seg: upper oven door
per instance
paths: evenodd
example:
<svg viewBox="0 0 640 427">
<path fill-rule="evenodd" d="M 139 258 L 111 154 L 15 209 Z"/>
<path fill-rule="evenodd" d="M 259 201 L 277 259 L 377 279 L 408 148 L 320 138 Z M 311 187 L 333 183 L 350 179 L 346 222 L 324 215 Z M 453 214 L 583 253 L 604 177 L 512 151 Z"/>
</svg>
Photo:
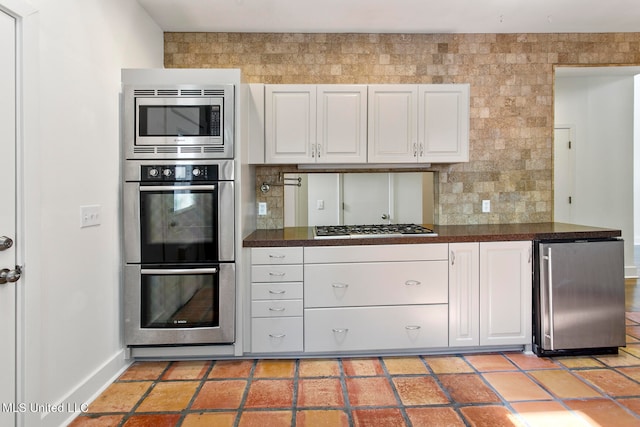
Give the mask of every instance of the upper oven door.
<svg viewBox="0 0 640 427">
<path fill-rule="evenodd" d="M 161 264 L 166 263 L 192 263 L 199 264 L 234 260 L 234 182 L 221 181 L 212 183 L 144 185 L 129 182 L 125 184 L 125 204 L 129 203 L 134 208 L 125 214 L 125 257 L 127 263 Z"/>
<path fill-rule="evenodd" d="M 167 144 L 172 145 L 195 144 L 204 144 L 223 145 L 223 98 L 191 98 L 187 97 L 165 98 L 147 98 L 141 97 L 135 99 L 136 107 L 136 145 L 152 145 Z"/>
</svg>

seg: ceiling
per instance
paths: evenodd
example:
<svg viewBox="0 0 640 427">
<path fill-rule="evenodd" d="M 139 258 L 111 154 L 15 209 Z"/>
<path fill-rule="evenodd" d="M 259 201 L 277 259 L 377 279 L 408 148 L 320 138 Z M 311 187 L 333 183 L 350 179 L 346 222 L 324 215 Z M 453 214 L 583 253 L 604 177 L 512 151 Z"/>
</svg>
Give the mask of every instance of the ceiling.
<svg viewBox="0 0 640 427">
<path fill-rule="evenodd" d="M 165 32 L 280 32 L 325 33 L 534 33 L 577 32 L 640 32 L 640 2 L 636 0 L 325 0 L 321 1 L 309 0 L 137 0 Z"/>
</svg>

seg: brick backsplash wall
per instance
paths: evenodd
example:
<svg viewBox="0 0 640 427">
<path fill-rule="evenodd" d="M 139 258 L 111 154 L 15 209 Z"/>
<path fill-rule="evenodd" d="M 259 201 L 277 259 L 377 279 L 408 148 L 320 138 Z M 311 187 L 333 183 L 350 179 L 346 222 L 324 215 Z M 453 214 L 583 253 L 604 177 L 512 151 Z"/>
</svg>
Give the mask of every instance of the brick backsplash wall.
<svg viewBox="0 0 640 427">
<path fill-rule="evenodd" d="M 582 66 L 595 65 L 640 65 L 640 33 L 484 34 L 351 34 L 165 33 L 165 68 L 238 68 L 242 70 L 244 81 L 251 83 L 471 83 L 470 159 L 468 163 L 434 165 L 429 169 L 436 172 L 436 219 L 440 225 L 543 222 L 552 220 L 553 198 L 552 180 L 553 96 L 554 67 L 558 65 Z M 260 219 L 259 228 L 282 228 L 282 192 L 269 193 L 270 216 Z M 282 168 L 261 166 L 257 170 L 257 181 L 276 176 Z M 481 213 L 482 199 L 491 199 L 492 213 Z"/>
</svg>

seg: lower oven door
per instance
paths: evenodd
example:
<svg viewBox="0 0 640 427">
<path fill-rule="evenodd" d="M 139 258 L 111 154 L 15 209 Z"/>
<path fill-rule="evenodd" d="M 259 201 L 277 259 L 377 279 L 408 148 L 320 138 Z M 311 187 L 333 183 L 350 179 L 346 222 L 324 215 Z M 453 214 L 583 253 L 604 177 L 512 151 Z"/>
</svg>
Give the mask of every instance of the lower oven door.
<svg viewBox="0 0 640 427">
<path fill-rule="evenodd" d="M 233 343 L 235 339 L 235 266 L 231 263 L 222 263 L 216 265 L 192 268 L 183 266 L 169 267 L 163 266 L 125 265 L 124 312 L 125 345 L 169 345 Z"/>
</svg>

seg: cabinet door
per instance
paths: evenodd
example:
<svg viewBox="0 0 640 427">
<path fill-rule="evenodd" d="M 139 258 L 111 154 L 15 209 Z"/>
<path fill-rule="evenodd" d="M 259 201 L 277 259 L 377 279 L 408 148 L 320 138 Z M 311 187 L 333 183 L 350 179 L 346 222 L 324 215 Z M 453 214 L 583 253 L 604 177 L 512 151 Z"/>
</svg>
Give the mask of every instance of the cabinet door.
<svg viewBox="0 0 640 427">
<path fill-rule="evenodd" d="M 315 162 L 316 130 L 316 85 L 265 85 L 265 157 L 266 163 L 306 163 Z"/>
<path fill-rule="evenodd" d="M 480 243 L 480 345 L 531 345 L 532 317 L 531 313 L 532 305 L 532 242 L 513 241 L 515 242 L 488 242 Z"/>
<path fill-rule="evenodd" d="M 470 346 L 478 346 L 480 342 L 479 337 L 479 324 L 480 320 L 479 311 L 479 243 L 453 243 L 449 245 L 450 250 L 449 259 L 449 346 L 453 347 Z"/>
<path fill-rule="evenodd" d="M 418 89 L 416 85 L 369 85 L 368 92 L 368 163 L 415 163 L 417 159 L 417 101 Z"/>
<path fill-rule="evenodd" d="M 318 117 L 316 161 L 320 163 L 365 163 L 367 159 L 366 145 L 367 141 L 367 85 L 317 85 Z"/>
<path fill-rule="evenodd" d="M 432 85 L 419 85 L 418 125 L 419 161 L 426 162 L 468 162 L 469 158 L 469 84 L 436 84 Z"/>
</svg>

